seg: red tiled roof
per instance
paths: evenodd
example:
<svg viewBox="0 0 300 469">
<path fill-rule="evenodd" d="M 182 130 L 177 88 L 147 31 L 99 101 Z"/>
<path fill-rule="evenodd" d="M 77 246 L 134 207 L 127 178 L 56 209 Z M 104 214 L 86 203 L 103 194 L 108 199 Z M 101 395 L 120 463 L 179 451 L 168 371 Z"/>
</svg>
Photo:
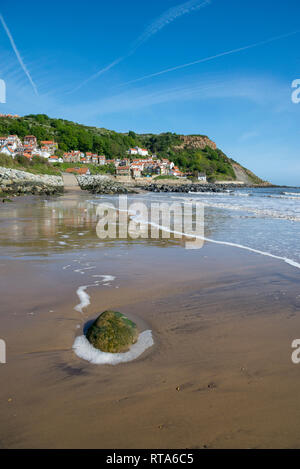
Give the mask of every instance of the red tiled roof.
<svg viewBox="0 0 300 469">
<path fill-rule="evenodd" d="M 66 172 L 70 173 L 85 174 L 87 173 L 88 169 L 89 168 L 68 168 L 67 167 Z"/>
</svg>

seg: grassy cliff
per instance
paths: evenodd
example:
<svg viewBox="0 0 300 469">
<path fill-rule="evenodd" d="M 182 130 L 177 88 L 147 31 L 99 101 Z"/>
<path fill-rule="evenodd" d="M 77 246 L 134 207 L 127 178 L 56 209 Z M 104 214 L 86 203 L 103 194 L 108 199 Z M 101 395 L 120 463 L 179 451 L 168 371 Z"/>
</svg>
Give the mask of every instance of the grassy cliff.
<svg viewBox="0 0 300 469">
<path fill-rule="evenodd" d="M 50 118 L 43 114 L 23 116 L 16 119 L 0 117 L 0 134 L 4 136 L 11 134 L 16 134 L 22 138 L 26 135 L 35 135 L 39 142 L 43 140 L 54 140 L 59 143 L 58 156 L 64 152 L 76 149 L 85 152 L 92 152 L 105 155 L 109 159 L 126 156 L 126 152 L 130 147 L 139 146 L 144 147 L 161 157 L 168 158 L 176 164 L 181 170 L 193 172 L 205 172 L 209 178 L 219 180 L 240 180 L 241 176 L 250 183 L 259 184 L 264 183 L 261 179 L 229 158 L 206 135 L 193 135 L 185 136 L 172 133 L 152 134 L 137 134 L 132 131 L 125 133 L 120 133 L 102 128 L 85 126 L 67 120 Z"/>
</svg>

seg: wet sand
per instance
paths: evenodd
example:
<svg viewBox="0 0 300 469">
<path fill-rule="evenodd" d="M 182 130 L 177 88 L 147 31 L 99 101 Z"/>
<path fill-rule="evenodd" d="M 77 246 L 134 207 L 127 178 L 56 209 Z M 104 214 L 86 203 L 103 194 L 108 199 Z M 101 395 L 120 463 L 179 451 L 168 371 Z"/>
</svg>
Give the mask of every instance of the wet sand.
<svg viewBox="0 0 300 469">
<path fill-rule="evenodd" d="M 45 205 L 38 199 L 20 199 L 9 206 L 0 208 L 0 266 L 1 272 L 0 295 L 0 337 L 7 342 L 7 364 L 0 364 L 0 448 L 300 448 L 300 405 L 298 397 L 300 382 L 300 366 L 291 362 L 291 342 L 300 336 L 299 270 L 279 261 L 231 248 L 206 243 L 202 249 L 188 252 L 178 241 L 100 242 L 95 235 L 95 221 L 84 205 L 88 196 L 80 194 L 74 205 L 71 195 L 54 199 Z M 92 365 L 77 357 L 71 349 L 75 336 L 81 334 L 85 323 L 107 308 L 116 308 L 137 321 L 141 329 L 152 329 L 155 345 L 135 361 L 115 366 Z M 80 302 L 76 292 L 79 286 L 94 283 L 88 290 L 91 303 L 81 314 L 73 308 Z M 114 281 L 96 284 L 97 278 L 92 275 L 113 275 Z"/>
</svg>

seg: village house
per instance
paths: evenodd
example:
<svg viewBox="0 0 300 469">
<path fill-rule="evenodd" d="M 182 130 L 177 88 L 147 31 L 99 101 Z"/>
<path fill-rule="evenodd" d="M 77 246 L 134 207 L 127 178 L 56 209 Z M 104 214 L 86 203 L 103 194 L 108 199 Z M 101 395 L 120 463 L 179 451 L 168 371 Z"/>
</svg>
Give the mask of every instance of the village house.
<svg viewBox="0 0 300 469">
<path fill-rule="evenodd" d="M 68 173 L 75 173 L 81 175 L 90 175 L 90 171 L 89 168 L 67 168 L 66 171 Z"/>
<path fill-rule="evenodd" d="M 91 163 L 95 165 L 99 165 L 99 159 L 97 155 L 93 155 L 91 158 Z"/>
<path fill-rule="evenodd" d="M 99 161 L 99 165 L 105 165 L 106 163 L 106 159 L 105 155 L 100 155 L 98 158 Z"/>
<path fill-rule="evenodd" d="M 116 169 L 116 174 L 119 176 L 129 176 L 130 174 L 130 167 L 128 166 L 118 166 Z"/>
<path fill-rule="evenodd" d="M 31 153 L 34 151 L 40 152 L 41 151 L 36 148 L 34 149 L 31 145 L 27 144 L 26 145 L 24 144 L 22 148 L 23 148 L 23 154 L 24 152 Z"/>
<path fill-rule="evenodd" d="M 84 154 L 78 151 L 73 151 L 69 152 L 65 152 L 63 155 L 63 161 L 69 163 L 76 163 L 80 162 L 81 157 L 85 156 L 84 155 Z"/>
<path fill-rule="evenodd" d="M 160 169 L 160 174 L 163 175 L 168 175 L 169 171 L 169 169 L 164 165 L 160 163 L 159 165 Z"/>
<path fill-rule="evenodd" d="M 63 159 L 62 158 L 55 155 L 51 155 L 53 156 L 50 156 L 48 160 L 50 164 L 51 163 L 63 163 Z"/>
<path fill-rule="evenodd" d="M 174 166 L 170 171 L 170 175 L 172 175 L 178 177 L 183 177 L 184 175 L 179 169 L 177 166 Z"/>
<path fill-rule="evenodd" d="M 103 155 L 100 156 L 96 154 L 90 152 L 86 152 L 85 156 L 83 153 L 81 159 L 84 158 L 85 158 L 84 162 L 89 163 L 96 165 L 102 165 L 106 164 L 106 157 Z"/>
<path fill-rule="evenodd" d="M 137 178 L 142 176 L 142 170 L 140 166 L 131 166 L 130 169 L 131 176 L 134 178 Z"/>
<path fill-rule="evenodd" d="M 131 148 L 128 150 L 128 154 L 131 155 L 136 155 L 138 154 L 138 150 L 135 148 Z"/>
<path fill-rule="evenodd" d="M 137 155 L 144 156 L 148 156 L 149 153 L 147 149 L 141 148 L 137 146 L 138 147 L 131 148 L 128 150 L 128 154 L 131 155 Z"/>
<path fill-rule="evenodd" d="M 205 173 L 203 172 L 199 172 L 197 177 L 198 181 L 207 182 L 207 177 Z"/>
<path fill-rule="evenodd" d="M 17 135 L 11 135 L 7 137 L 0 137 L 0 153 L 3 153 L 13 157 L 18 153 L 23 153 L 23 146 L 21 141 Z"/>
<path fill-rule="evenodd" d="M 81 161 L 83 158 L 85 158 L 85 162 L 88 163 L 90 163 L 92 161 L 92 157 L 94 156 L 98 156 L 90 152 L 86 152 L 85 156 L 82 158 L 81 157 Z"/>
<path fill-rule="evenodd" d="M 45 152 L 50 152 L 51 154 L 55 153 L 55 152 L 58 148 L 58 144 L 56 142 L 52 141 L 41 141 L 41 150 Z"/>
<path fill-rule="evenodd" d="M 121 160 L 116 160 L 116 161 L 118 164 L 118 166 L 130 166 L 131 161 L 129 160 L 131 159 L 126 158 Z"/>
<path fill-rule="evenodd" d="M 23 146 L 21 141 L 17 135 L 9 135 L 6 139 L 3 145 L 5 145 L 11 149 L 14 150 Z"/>
<path fill-rule="evenodd" d="M 19 115 L 5 114 L 0 114 L 0 117 L 15 119 L 20 117 Z"/>
<path fill-rule="evenodd" d="M 37 139 L 36 137 L 32 135 L 29 135 L 24 137 L 24 146 L 27 146 L 33 148 L 31 149 L 35 149 L 37 146 Z"/>
<path fill-rule="evenodd" d="M 12 157 L 13 158 L 16 154 L 9 146 L 5 145 L 3 145 L 0 150 L 0 153 L 2 153 Z"/>
<path fill-rule="evenodd" d="M 139 148 L 138 149 L 138 154 L 142 156 L 148 156 L 148 151 L 147 149 Z"/>
</svg>

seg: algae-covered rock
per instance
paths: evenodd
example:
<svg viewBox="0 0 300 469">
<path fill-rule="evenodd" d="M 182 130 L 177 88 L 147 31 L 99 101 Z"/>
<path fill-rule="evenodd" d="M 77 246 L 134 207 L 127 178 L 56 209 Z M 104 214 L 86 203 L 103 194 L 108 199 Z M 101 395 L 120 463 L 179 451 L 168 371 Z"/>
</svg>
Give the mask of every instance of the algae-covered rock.
<svg viewBox="0 0 300 469">
<path fill-rule="evenodd" d="M 138 332 L 136 324 L 119 312 L 111 311 L 105 311 L 97 318 L 87 331 L 86 336 L 89 342 L 96 348 L 104 352 L 117 353 L 129 351 L 130 346 L 136 342 L 138 337 Z"/>
</svg>

